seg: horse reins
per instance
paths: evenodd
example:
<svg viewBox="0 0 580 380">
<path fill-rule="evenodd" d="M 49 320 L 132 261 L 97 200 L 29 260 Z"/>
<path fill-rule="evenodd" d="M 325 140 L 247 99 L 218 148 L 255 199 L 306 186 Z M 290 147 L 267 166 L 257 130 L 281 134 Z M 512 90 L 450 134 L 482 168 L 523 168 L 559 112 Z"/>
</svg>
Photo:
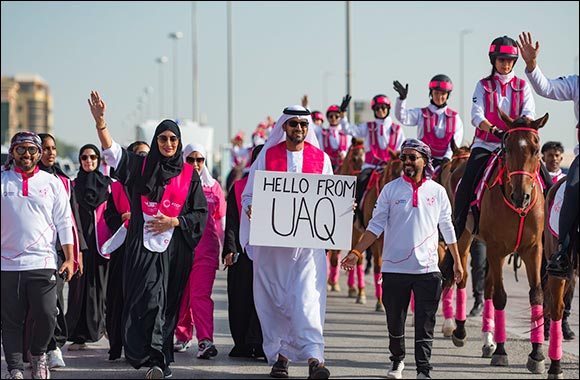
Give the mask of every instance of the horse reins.
<svg viewBox="0 0 580 380">
<path fill-rule="evenodd" d="M 538 130 L 531 128 L 519 127 L 521 128 L 514 128 L 507 131 L 501 143 L 501 149 L 502 153 L 499 157 L 498 165 L 499 169 L 496 179 L 489 188 L 493 187 L 497 181 L 500 185 L 502 190 L 501 192 L 503 201 L 506 205 L 520 216 L 518 232 L 516 245 L 513 252 L 517 252 L 520 244 L 522 235 L 525 218 L 530 210 L 535 206 L 538 198 L 538 190 L 535 191 L 533 200 L 527 208 L 517 208 L 506 198 L 502 178 L 505 171 L 507 178 L 507 183 L 511 183 L 511 175 L 526 175 L 531 177 L 534 183 L 538 181 L 538 168 L 540 164 L 538 159 L 538 164 L 533 174 L 524 170 L 510 172 L 502 159 L 504 152 L 504 141 L 508 133 L 519 131 L 526 131 L 538 134 Z M 532 188 L 535 188 L 534 184 L 532 184 Z"/>
</svg>

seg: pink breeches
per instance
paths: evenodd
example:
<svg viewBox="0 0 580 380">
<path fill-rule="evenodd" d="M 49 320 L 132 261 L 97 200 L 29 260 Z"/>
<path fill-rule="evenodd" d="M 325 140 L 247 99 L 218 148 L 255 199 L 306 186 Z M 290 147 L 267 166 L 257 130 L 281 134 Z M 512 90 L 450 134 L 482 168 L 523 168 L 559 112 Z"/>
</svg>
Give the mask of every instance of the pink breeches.
<svg viewBox="0 0 580 380">
<path fill-rule="evenodd" d="M 175 332 L 176 339 L 182 341 L 189 341 L 192 339 L 194 327 L 198 342 L 204 339 L 209 339 L 213 342 L 214 324 L 213 318 L 214 310 L 214 303 L 211 297 L 212 290 L 216 274 L 215 266 L 209 265 L 204 265 L 200 260 L 201 265 L 196 265 L 195 261 L 184 291 L 180 309 L 178 323 Z"/>
</svg>

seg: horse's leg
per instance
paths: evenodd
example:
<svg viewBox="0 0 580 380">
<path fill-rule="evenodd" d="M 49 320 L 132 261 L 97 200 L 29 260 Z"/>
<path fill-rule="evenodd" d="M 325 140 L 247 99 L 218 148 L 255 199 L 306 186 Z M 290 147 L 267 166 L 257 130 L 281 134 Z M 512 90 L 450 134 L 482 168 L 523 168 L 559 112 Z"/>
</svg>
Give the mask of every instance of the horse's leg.
<svg viewBox="0 0 580 380">
<path fill-rule="evenodd" d="M 465 269 L 467 266 L 467 262 L 470 246 L 473 239 L 471 232 L 465 229 L 458 240 L 458 248 L 461 262 L 464 272 L 462 280 L 457 284 L 456 297 L 456 315 L 455 319 L 456 327 L 451 337 L 453 342 L 456 347 L 461 347 L 464 345 L 467 338 L 467 334 L 465 329 L 466 313 L 466 306 L 467 298 L 466 294 L 467 272 Z"/>
<path fill-rule="evenodd" d="M 491 272 L 488 268 L 484 283 L 484 305 L 482 315 L 482 358 L 491 358 L 496 348 L 496 344 L 494 340 L 495 318 L 495 310 L 492 299 L 493 293 L 493 281 L 491 277 Z"/>
<path fill-rule="evenodd" d="M 488 268 L 490 276 L 487 278 L 491 279 L 493 286 L 493 305 L 495 309 L 494 316 L 495 329 L 494 336 L 496 343 L 496 349 L 492 355 L 491 366 L 508 366 L 508 357 L 505 348 L 505 344 L 507 336 L 505 321 L 505 306 L 507 302 L 507 297 L 503 283 L 503 274 L 502 270 L 505 259 L 502 253 L 504 249 L 502 245 L 495 242 L 486 240 L 487 248 L 487 254 Z"/>
<path fill-rule="evenodd" d="M 380 312 L 384 312 L 385 310 L 381 300 L 382 298 L 382 279 L 381 270 L 382 258 L 383 234 L 381 237 L 375 241 L 372 245 L 373 255 L 373 259 L 374 277 L 376 301 L 375 311 Z"/>
<path fill-rule="evenodd" d="M 453 316 L 453 288 L 451 287 L 449 288 L 444 288 L 442 294 L 441 300 L 442 304 L 442 309 L 444 318 L 444 322 L 442 326 L 442 332 L 445 337 L 451 337 L 454 329 L 456 328 L 455 322 Z M 445 253 L 445 243 L 441 240 L 438 245 L 438 250 L 439 262 L 440 264 Z"/>
<path fill-rule="evenodd" d="M 540 374 L 545 372 L 545 359 L 542 348 L 544 340 L 543 309 L 543 293 L 541 283 L 540 267 L 542 262 L 543 250 L 541 241 L 534 247 L 532 247 L 520 253 L 525 265 L 528 281 L 530 289 L 529 294 L 529 300 L 531 307 L 531 319 L 530 338 L 532 345 L 532 352 L 528 355 L 527 368 L 531 373 Z"/>
<path fill-rule="evenodd" d="M 340 250 L 329 250 L 329 269 L 328 282 L 329 290 L 335 292 L 340 292 L 340 287 L 338 282 L 339 278 L 339 270 L 338 263 L 340 259 Z"/>
<path fill-rule="evenodd" d="M 557 277 L 549 276 L 548 279 L 548 286 L 550 293 L 550 313 L 551 317 L 550 330 L 550 337 L 548 349 L 548 357 L 552 360 L 548 372 L 548 379 L 559 379 L 563 378 L 563 372 L 561 366 L 563 336 L 561 327 L 563 314 L 565 305 L 563 300 L 565 291 L 565 280 Z"/>
</svg>

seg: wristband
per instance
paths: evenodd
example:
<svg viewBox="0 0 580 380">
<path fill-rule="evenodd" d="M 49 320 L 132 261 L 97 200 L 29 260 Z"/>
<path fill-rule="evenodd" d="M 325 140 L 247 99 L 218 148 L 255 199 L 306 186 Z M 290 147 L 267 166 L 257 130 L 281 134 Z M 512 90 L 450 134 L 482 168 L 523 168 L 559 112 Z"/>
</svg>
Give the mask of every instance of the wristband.
<svg viewBox="0 0 580 380">
<path fill-rule="evenodd" d="M 350 253 L 351 252 L 354 253 L 359 259 L 363 257 L 362 256 L 361 252 L 355 249 L 351 249 Z"/>
<path fill-rule="evenodd" d="M 107 124 L 105 123 L 103 127 L 99 127 L 96 129 L 103 131 L 101 130 L 107 129 Z"/>
</svg>

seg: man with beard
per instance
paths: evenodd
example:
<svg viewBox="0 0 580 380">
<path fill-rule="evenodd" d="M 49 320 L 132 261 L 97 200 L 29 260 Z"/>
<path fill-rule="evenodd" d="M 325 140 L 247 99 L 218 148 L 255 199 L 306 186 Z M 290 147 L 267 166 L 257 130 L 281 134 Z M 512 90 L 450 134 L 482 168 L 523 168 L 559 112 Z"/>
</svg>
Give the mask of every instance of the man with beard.
<svg viewBox="0 0 580 380">
<path fill-rule="evenodd" d="M 405 325 L 408 308 L 412 291 L 415 298 L 415 359 L 417 371 L 417 378 L 430 378 L 430 361 L 437 310 L 442 291 L 442 277 L 438 265 L 438 227 L 453 256 L 454 264 L 454 278 L 457 283 L 462 280 L 463 272 L 451 217 L 451 206 L 445 190 L 442 186 L 431 179 L 433 172 L 431 150 L 428 145 L 417 139 L 408 139 L 403 142 L 400 158 L 404 165 L 404 175 L 386 184 L 380 194 L 367 229 L 357 244 L 341 262 L 342 269 L 352 270 L 363 252 L 384 232 L 382 264 L 383 293 L 382 302 L 385 307 L 392 366 L 387 374 L 387 378 L 402 378 L 405 354 Z"/>
<path fill-rule="evenodd" d="M 72 213 L 65 187 L 58 178 L 46 172 L 38 170 L 37 164 L 42 155 L 41 139 L 37 134 L 29 132 L 19 132 L 12 138 L 7 162 L 1 174 L 2 213 L 1 220 L 1 268 L 2 276 L 1 299 L 2 309 L 1 313 L 2 339 L 9 377 L 13 379 L 22 379 L 24 367 L 23 360 L 23 336 L 27 311 L 33 323 L 30 346 L 33 378 L 44 379 L 50 378 L 46 352 L 55 329 L 57 308 L 57 287 L 56 274 L 63 274 L 68 282 L 74 273 Z M 57 232 L 66 259 L 59 269 L 56 247 Z"/>
<path fill-rule="evenodd" d="M 308 362 L 310 379 L 328 379 L 331 373 L 324 365 L 324 346 L 323 327 L 325 318 L 327 269 L 325 249 L 255 246 L 249 245 L 249 226 L 252 210 L 255 170 L 320 174 L 333 174 L 330 158 L 320 149 L 314 130 L 310 110 L 301 106 L 292 106 L 284 109 L 264 147 L 251 167 L 246 186 L 241 196 L 242 206 L 240 233 L 240 243 L 253 261 L 254 279 L 254 299 L 263 334 L 263 349 L 269 364 L 273 365 L 269 376 L 277 378 L 288 378 L 288 361 Z"/>
</svg>

